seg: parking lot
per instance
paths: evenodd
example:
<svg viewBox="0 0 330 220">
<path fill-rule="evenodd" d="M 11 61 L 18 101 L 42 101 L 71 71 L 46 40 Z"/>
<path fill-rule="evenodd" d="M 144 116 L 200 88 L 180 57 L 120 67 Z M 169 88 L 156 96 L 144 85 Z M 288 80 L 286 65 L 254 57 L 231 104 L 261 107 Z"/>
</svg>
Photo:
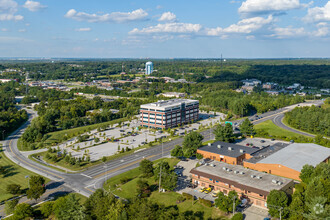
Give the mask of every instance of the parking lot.
<svg viewBox="0 0 330 220">
<path fill-rule="evenodd" d="M 96 129 L 81 135 L 88 135 L 90 136 L 88 140 L 77 143 L 77 136 L 63 143 L 58 146 L 61 150 L 65 150 L 73 156 L 76 157 L 83 157 L 84 154 L 88 153 L 92 161 L 98 160 L 104 156 L 110 156 L 115 154 L 120 150 L 128 148 L 133 149 L 163 137 L 164 138 L 170 135 L 165 131 L 156 131 L 152 129 L 143 128 L 142 130 L 135 129 L 140 125 L 139 121 L 136 119 L 130 122 L 124 122 L 121 127 L 117 124 L 115 124 L 104 131 L 98 132 Z M 214 125 L 219 122 L 220 118 L 224 119 L 225 115 L 217 112 L 215 116 L 213 112 L 208 113 L 204 112 L 200 112 L 200 120 L 192 124 L 186 125 L 181 128 L 175 128 L 175 134 L 182 136 L 194 130 L 198 130 L 201 125 L 206 126 Z M 94 141 L 98 137 L 99 142 Z M 105 141 L 108 141 L 106 143 L 101 143 Z M 57 149 L 57 146 L 53 147 Z M 113 140 L 113 142 L 108 140 Z"/>
</svg>

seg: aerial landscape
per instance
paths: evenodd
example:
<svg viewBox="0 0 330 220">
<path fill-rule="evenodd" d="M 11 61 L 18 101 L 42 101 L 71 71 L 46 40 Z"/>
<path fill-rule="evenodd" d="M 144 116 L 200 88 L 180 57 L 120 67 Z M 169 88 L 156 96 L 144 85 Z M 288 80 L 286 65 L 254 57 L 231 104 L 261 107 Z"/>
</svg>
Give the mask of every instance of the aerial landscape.
<svg viewBox="0 0 330 220">
<path fill-rule="evenodd" d="M 132 1 L 121 2 L 109 0 L 86 1 L 16 0 L 0 0 L 0 219 L 25 220 L 39 219 L 60 220 L 128 220 L 132 219 L 159 220 L 273 220 L 277 219 L 302 220 L 330 219 L 330 1 L 286 0 Z"/>
</svg>

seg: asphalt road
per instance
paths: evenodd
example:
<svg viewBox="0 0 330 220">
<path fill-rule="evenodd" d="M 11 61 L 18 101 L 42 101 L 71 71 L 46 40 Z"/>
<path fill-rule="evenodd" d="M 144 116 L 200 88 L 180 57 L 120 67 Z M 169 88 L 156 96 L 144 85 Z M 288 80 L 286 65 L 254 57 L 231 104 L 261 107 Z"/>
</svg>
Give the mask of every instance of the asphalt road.
<svg viewBox="0 0 330 220">
<path fill-rule="evenodd" d="M 25 156 L 21 154 L 17 148 L 17 141 L 27 126 L 35 115 L 33 112 L 29 111 L 29 121 L 26 123 L 5 141 L 4 148 L 6 156 L 19 165 L 34 172 L 44 176 L 56 182 L 62 183 L 57 187 L 59 188 L 63 185 L 85 196 L 91 195 L 96 189 L 101 188 L 105 180 L 139 166 L 139 162 L 144 159 L 148 159 L 153 161 L 163 157 L 167 157 L 170 155 L 170 151 L 177 145 L 183 143 L 183 138 L 179 138 L 163 144 L 142 150 L 120 158 L 106 162 L 105 164 L 98 165 L 81 172 L 72 174 L 64 173 L 42 165 L 25 157 Z M 258 115 L 263 118 L 251 121 L 253 124 L 257 124 L 267 120 L 271 120 L 294 108 L 294 106 L 290 106 L 274 111 Z M 204 136 L 203 142 L 214 138 L 213 129 L 209 129 L 200 133 Z M 232 121 L 234 124 L 239 123 L 243 120 Z M 253 115 L 250 119 L 255 118 Z"/>
</svg>

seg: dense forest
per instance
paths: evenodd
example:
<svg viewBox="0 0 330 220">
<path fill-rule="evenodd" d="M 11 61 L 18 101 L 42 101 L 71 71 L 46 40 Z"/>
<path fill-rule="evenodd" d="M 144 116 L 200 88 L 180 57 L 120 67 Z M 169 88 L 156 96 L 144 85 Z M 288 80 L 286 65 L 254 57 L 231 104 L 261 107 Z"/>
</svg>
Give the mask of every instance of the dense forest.
<svg viewBox="0 0 330 220">
<path fill-rule="evenodd" d="M 11 83 L 0 84 L 0 139 L 2 139 L 9 134 L 19 127 L 24 122 L 28 119 L 27 111 L 23 110 L 18 110 L 15 106 L 15 93 L 17 92 L 15 88 L 17 88 L 18 84 L 14 82 L 9 82 Z"/>
<path fill-rule="evenodd" d="M 330 108 L 321 108 L 313 106 L 309 107 L 298 107 L 289 112 L 285 113 L 285 118 L 289 125 L 295 128 L 315 134 L 318 134 L 330 137 Z M 329 99 L 326 101 L 329 102 Z"/>
<path fill-rule="evenodd" d="M 328 74 L 330 70 L 329 60 L 240 60 L 230 59 L 225 62 L 218 59 L 208 60 L 178 59 L 172 60 L 153 60 L 155 72 L 151 75 L 172 77 L 176 79 L 184 78 L 189 81 L 198 82 L 215 82 L 238 81 L 248 78 L 257 78 L 265 82 L 275 82 L 280 84 L 289 85 L 295 83 L 300 83 L 305 86 L 324 88 L 330 88 L 330 80 Z M 118 74 L 123 71 L 133 76 L 144 72 L 145 60 L 110 60 L 106 61 L 94 60 L 86 60 L 78 62 L 74 60 L 70 61 L 62 61 L 51 62 L 29 62 L 3 63 L 0 69 L 11 68 L 23 69 L 28 72 L 32 80 L 41 80 L 62 79 L 68 81 L 82 81 L 87 82 L 102 76 L 111 79 L 110 76 Z M 14 73 L 3 73 L 4 78 L 18 78 L 23 81 L 25 75 Z"/>
<path fill-rule="evenodd" d="M 206 90 L 202 95 L 200 99 L 201 104 L 207 106 L 211 107 L 219 111 L 230 110 L 234 114 L 240 116 L 246 116 L 252 113 L 258 112 L 259 113 L 263 113 L 271 110 L 275 110 L 279 108 L 297 103 L 303 102 L 305 98 L 298 96 L 283 95 L 273 96 L 269 95 L 266 93 L 253 93 L 249 95 L 244 95 L 243 93 L 239 93 L 232 91 L 227 90 L 211 91 Z"/>
</svg>

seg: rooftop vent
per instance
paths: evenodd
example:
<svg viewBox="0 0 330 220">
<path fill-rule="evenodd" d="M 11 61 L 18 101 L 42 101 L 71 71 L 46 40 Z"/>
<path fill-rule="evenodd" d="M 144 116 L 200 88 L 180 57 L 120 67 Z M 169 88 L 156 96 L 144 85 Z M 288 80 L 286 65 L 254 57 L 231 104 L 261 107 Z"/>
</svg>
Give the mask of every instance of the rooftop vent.
<svg viewBox="0 0 330 220">
<path fill-rule="evenodd" d="M 232 149 L 232 147 L 228 147 L 228 150 L 231 151 Z"/>
<path fill-rule="evenodd" d="M 282 185 L 284 183 L 280 181 L 277 182 L 278 185 Z"/>
<path fill-rule="evenodd" d="M 208 142 L 208 146 L 211 146 L 213 144 L 209 143 Z"/>
<path fill-rule="evenodd" d="M 244 175 L 244 172 L 242 171 L 239 172 L 241 173 L 239 174 Z"/>
<path fill-rule="evenodd" d="M 262 179 L 262 177 L 260 176 L 255 177 L 258 179 Z"/>
<path fill-rule="evenodd" d="M 240 172 L 236 170 L 235 169 L 234 173 L 237 174 Z"/>
<path fill-rule="evenodd" d="M 223 170 L 227 170 L 227 168 L 225 167 L 223 167 Z"/>
<path fill-rule="evenodd" d="M 244 150 L 242 149 L 240 149 L 240 153 L 244 153 Z"/>
<path fill-rule="evenodd" d="M 231 169 L 227 168 L 227 171 L 229 172 L 233 171 Z"/>
<path fill-rule="evenodd" d="M 211 163 L 210 166 L 215 167 L 215 165 Z"/>
<path fill-rule="evenodd" d="M 272 183 L 277 184 L 278 181 L 274 179 L 273 178 Z"/>
<path fill-rule="evenodd" d="M 251 175 L 251 178 L 255 178 L 255 175 Z"/>
<path fill-rule="evenodd" d="M 221 145 L 217 145 L 217 148 L 221 149 L 219 148 L 223 147 Z"/>
</svg>

